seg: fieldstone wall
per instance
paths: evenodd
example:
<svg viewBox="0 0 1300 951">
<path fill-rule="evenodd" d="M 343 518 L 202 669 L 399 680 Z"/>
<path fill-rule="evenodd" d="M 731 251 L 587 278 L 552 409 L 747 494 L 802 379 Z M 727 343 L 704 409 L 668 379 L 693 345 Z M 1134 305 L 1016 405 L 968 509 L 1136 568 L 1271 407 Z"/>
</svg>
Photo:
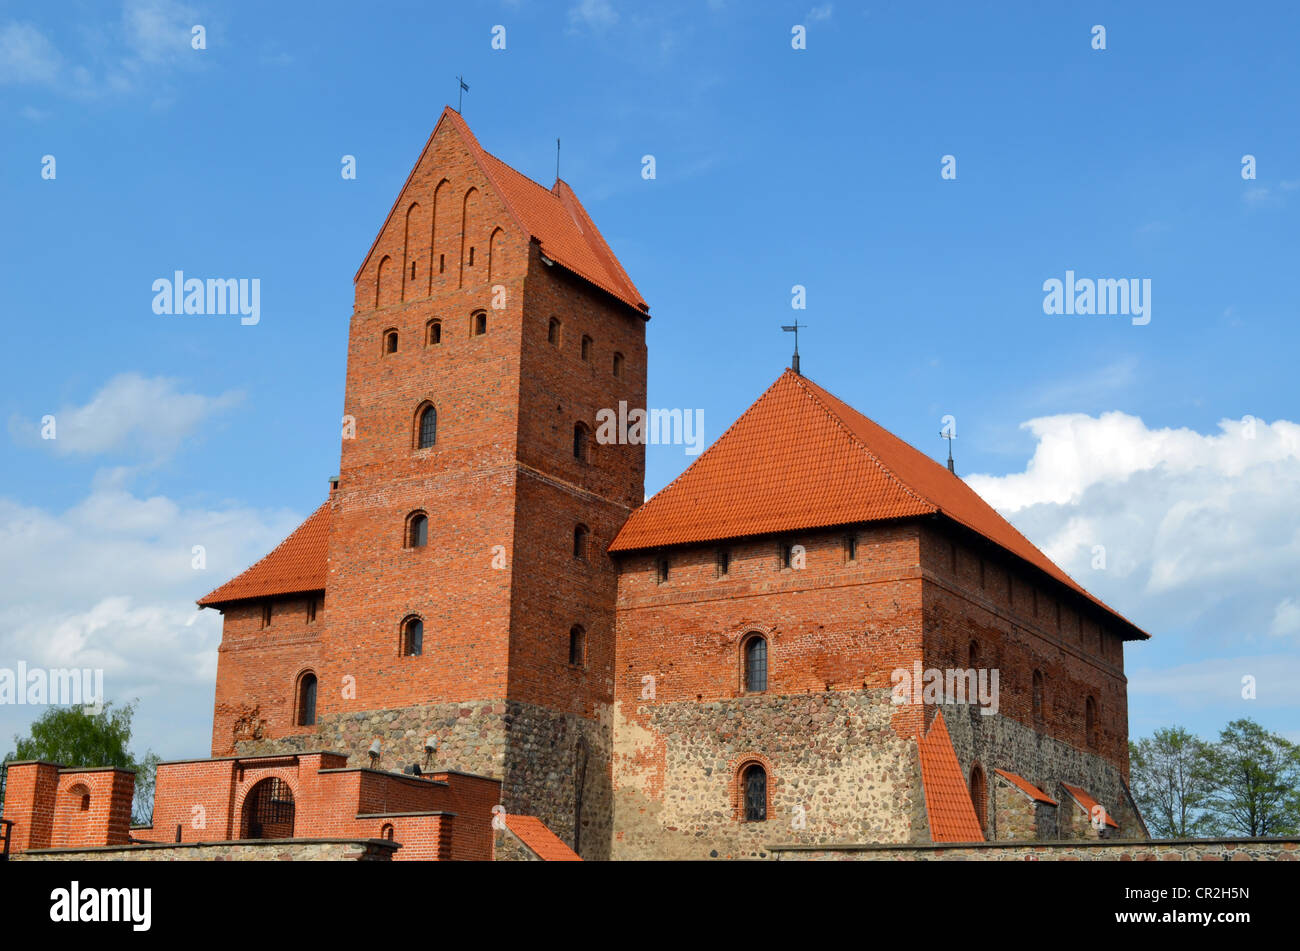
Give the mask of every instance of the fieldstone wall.
<svg viewBox="0 0 1300 951">
<path fill-rule="evenodd" d="M 938 844 L 902 846 L 844 844 L 825 848 L 810 848 L 799 845 L 774 844 L 770 847 L 773 857 L 780 861 L 1114 861 L 1293 861 L 1300 859 L 1300 837 L 1280 837 L 1267 839 L 1101 840 L 1060 842 L 961 844 L 956 845 Z"/>
<path fill-rule="evenodd" d="M 503 780 L 502 803 L 510 813 L 538 816 L 564 842 L 574 847 L 574 817 L 578 798 L 577 779 L 582 773 L 582 832 L 577 850 L 584 859 L 608 859 L 612 820 L 609 768 L 610 730 L 607 715 L 594 720 L 513 701 L 491 699 L 322 716 L 316 732 L 238 742 L 235 755 L 247 756 L 332 750 L 348 756 L 348 766 L 369 766 L 368 747 L 377 738 L 382 744 L 381 768 L 398 771 L 416 762 L 425 770 L 425 738 L 437 734 L 440 744 L 431 769 L 452 769 Z M 586 768 L 580 771 L 584 744 Z"/>
<path fill-rule="evenodd" d="M 1115 764 L 1098 755 L 1084 751 L 1029 728 L 1001 714 L 984 716 L 975 705 L 946 704 L 941 707 L 954 749 L 965 776 L 969 777 L 973 765 L 978 761 L 987 776 L 995 776 L 992 770 L 1000 768 L 1018 774 L 1060 803 L 1059 783 L 1066 782 L 1085 789 L 1104 806 L 1119 825 L 1116 835 L 1121 838 L 1146 838 L 1146 833 Z M 1075 834 L 1074 814 L 1079 808 L 1072 802 L 1061 802 L 1056 817 L 1064 825 L 1049 837 L 1069 837 Z M 990 802 L 988 832 L 990 840 L 1009 838 L 998 826 L 999 810 Z M 1001 795 L 996 783 L 990 783 L 990 791 Z"/>
<path fill-rule="evenodd" d="M 631 718 L 616 711 L 614 762 L 614 859 L 768 858 L 768 844 L 778 838 L 812 844 L 851 840 L 898 842 L 929 839 L 915 741 L 899 737 L 890 726 L 894 711 L 887 688 L 797 695 L 749 695 L 710 702 L 662 702 L 637 708 Z M 768 821 L 742 822 L 738 811 L 736 768 L 750 755 L 758 755 L 768 768 Z"/>
<path fill-rule="evenodd" d="M 11 861 L 346 861 L 390 861 L 399 845 L 385 840 L 303 839 L 281 839 L 277 840 L 239 840 L 222 842 L 142 844 L 80 849 L 49 849 L 28 851 L 10 856 Z"/>
</svg>

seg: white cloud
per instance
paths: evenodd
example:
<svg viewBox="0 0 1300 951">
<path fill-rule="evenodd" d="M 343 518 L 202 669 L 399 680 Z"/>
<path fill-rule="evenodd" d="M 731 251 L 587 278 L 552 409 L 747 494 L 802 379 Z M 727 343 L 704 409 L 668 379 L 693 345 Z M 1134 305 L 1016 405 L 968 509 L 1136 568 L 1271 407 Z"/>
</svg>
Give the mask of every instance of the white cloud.
<svg viewBox="0 0 1300 951">
<path fill-rule="evenodd" d="M 192 27 L 198 22 L 196 12 L 188 6 L 168 0 L 126 0 L 122 15 L 125 40 L 142 63 L 155 64 L 170 62 L 191 52 Z"/>
<path fill-rule="evenodd" d="M 570 26 L 575 28 L 583 26 L 596 30 L 602 30 L 611 27 L 618 22 L 619 17 L 617 12 L 608 0 L 579 0 L 576 4 L 569 9 L 569 16 Z"/>
<path fill-rule="evenodd" d="M 165 78 L 183 66 L 197 67 L 203 57 L 191 47 L 192 29 L 197 23 L 196 10 L 176 0 L 124 0 L 118 19 L 86 24 L 79 48 L 68 49 L 66 38 L 57 45 L 33 24 L 15 21 L 0 26 L 0 83 L 20 83 L 44 86 L 58 93 L 88 100 L 143 91 L 155 96 L 155 101 L 167 102 Z"/>
<path fill-rule="evenodd" d="M 1151 429 L 1135 416 L 1110 411 L 1097 417 L 1069 414 L 1033 419 L 1022 425 L 1036 437 L 1037 445 L 1024 471 L 1001 476 L 973 475 L 965 480 L 1077 580 L 1138 623 L 1150 618 L 1166 629 L 1187 625 L 1220 642 L 1240 643 L 1289 628 L 1290 610 L 1278 603 L 1295 595 L 1300 569 L 1300 521 L 1294 501 L 1300 497 L 1300 425 L 1289 421 L 1221 420 L 1218 434 L 1201 434 L 1186 428 Z M 1105 547 L 1106 569 L 1092 568 L 1094 545 Z M 1142 625 L 1159 634 L 1155 624 Z"/>
<path fill-rule="evenodd" d="M 1300 604 L 1295 597 L 1288 596 L 1278 603 L 1274 611 L 1273 621 L 1270 627 L 1270 634 L 1274 636 L 1285 637 L 1300 635 Z"/>
<path fill-rule="evenodd" d="M 115 702 L 141 698 L 135 729 L 137 753 L 150 746 L 168 756 L 206 755 L 209 747 L 217 646 L 220 641 L 221 619 L 217 611 L 198 611 L 194 601 L 262 557 L 300 523 L 301 514 L 283 511 L 269 512 L 243 508 L 209 509 L 188 507 L 164 496 L 141 498 L 118 487 L 100 487 L 67 511 L 55 512 L 0 497 L 0 665 L 12 668 L 21 660 L 33 667 L 103 669 L 106 698 Z M 43 708 L 0 705 L 0 746 L 10 749 L 12 741 Z M 206 569 L 193 568 L 194 545 L 205 546 Z"/>
<path fill-rule="evenodd" d="M 30 23 L 12 22 L 0 27 L 0 83 L 49 84 L 55 81 L 61 69 L 61 57 L 51 41 L 36 27 Z"/>
<path fill-rule="evenodd" d="M 176 380 L 161 377 L 147 378 L 134 373 L 124 373 L 113 378 L 84 405 L 64 407 L 49 414 L 54 417 L 54 439 L 42 438 L 43 420 L 10 419 L 10 431 L 16 440 L 31 445 L 45 445 L 57 453 L 87 455 L 136 450 L 156 458 L 169 455 L 212 416 L 239 403 L 244 395 L 235 390 L 214 397 L 178 391 Z"/>
<path fill-rule="evenodd" d="M 805 16 L 805 22 L 816 22 L 828 20 L 832 15 L 833 11 L 833 7 L 831 3 L 825 3 L 811 9 Z"/>
</svg>

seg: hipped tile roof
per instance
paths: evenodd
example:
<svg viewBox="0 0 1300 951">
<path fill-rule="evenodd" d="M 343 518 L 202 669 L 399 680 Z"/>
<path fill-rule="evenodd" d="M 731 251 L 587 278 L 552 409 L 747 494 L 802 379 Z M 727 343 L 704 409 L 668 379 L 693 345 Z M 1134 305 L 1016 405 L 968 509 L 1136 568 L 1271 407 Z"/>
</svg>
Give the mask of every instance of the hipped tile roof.
<svg viewBox="0 0 1300 951">
<path fill-rule="evenodd" d="M 507 815 L 504 820 L 507 826 L 523 844 L 542 859 L 548 861 L 582 861 L 579 855 L 560 839 L 537 817 L 522 815 Z"/>
<path fill-rule="evenodd" d="M 1081 587 L 953 473 L 806 378 L 788 370 L 678 478 L 633 512 L 608 549 L 613 553 L 919 516 L 943 516 L 985 537 L 1093 603 L 1121 623 L 1126 640 L 1149 636 Z"/>
<path fill-rule="evenodd" d="M 238 576 L 222 585 L 196 602 L 201 606 L 215 606 L 240 600 L 324 590 L 327 576 L 327 548 L 330 519 L 330 506 L 327 501 L 270 553 Z"/>
<path fill-rule="evenodd" d="M 949 736 L 943 716 L 939 710 L 926 736 L 918 736 L 918 750 L 921 768 L 923 789 L 932 840 L 936 842 L 974 842 L 985 841 L 981 828 Z"/>
<path fill-rule="evenodd" d="M 1005 778 L 1034 800 L 1054 806 L 1058 804 L 1042 791 L 1019 775 L 1000 769 L 994 769 L 995 773 Z"/>
<path fill-rule="evenodd" d="M 445 122 L 456 131 L 522 231 L 529 237 L 538 241 L 542 253 L 548 258 L 646 315 L 649 308 L 568 184 L 558 179 L 549 190 L 483 149 L 461 115 L 448 106 L 441 115 L 425 147 L 427 151 Z M 408 184 L 425 156 L 423 152 L 407 180 Z M 378 242 L 377 237 L 366 257 L 368 262 Z M 398 208 L 395 201 L 389 220 Z"/>
<path fill-rule="evenodd" d="M 1087 792 L 1081 788 L 1062 782 L 1061 784 L 1091 818 L 1094 809 L 1100 806 L 1096 799 Z M 1118 824 L 1111 816 L 1109 811 L 1102 806 L 1106 824 L 1114 828 L 1119 828 Z"/>
</svg>

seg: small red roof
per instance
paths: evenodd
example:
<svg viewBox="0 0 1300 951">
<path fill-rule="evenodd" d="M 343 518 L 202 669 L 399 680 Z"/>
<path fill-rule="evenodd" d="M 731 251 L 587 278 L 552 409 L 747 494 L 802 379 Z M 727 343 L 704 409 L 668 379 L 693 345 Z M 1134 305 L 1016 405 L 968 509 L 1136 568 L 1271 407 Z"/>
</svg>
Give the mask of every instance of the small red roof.
<svg viewBox="0 0 1300 951">
<path fill-rule="evenodd" d="M 327 576 L 327 549 L 331 507 L 327 501 L 270 553 L 241 574 L 217 588 L 197 602 L 199 606 L 214 606 L 240 600 L 324 590 Z"/>
<path fill-rule="evenodd" d="M 1128 640 L 1149 636 L 1081 587 L 953 473 L 806 378 L 788 370 L 679 477 L 633 512 L 610 546 L 610 553 L 910 517 L 939 515 L 972 530 L 1040 570 L 1108 613 L 1123 625 Z"/>
<path fill-rule="evenodd" d="M 1095 808 L 1101 808 L 1107 825 L 1119 829 L 1118 823 L 1111 817 L 1110 812 L 1086 791 L 1081 788 L 1062 782 L 1061 784 L 1067 791 L 1085 811 L 1091 817 Z"/>
<path fill-rule="evenodd" d="M 918 742 L 924 797 L 931 830 L 931 839 L 936 842 L 984 842 L 984 835 L 980 825 L 958 762 L 941 711 L 936 716 L 927 735 L 918 737 Z"/>
<path fill-rule="evenodd" d="M 521 815 L 507 815 L 504 820 L 507 826 L 520 840 L 523 844 L 542 859 L 548 861 L 582 861 L 579 855 L 560 839 L 537 817 Z"/>
<path fill-rule="evenodd" d="M 469 152 L 494 187 L 515 221 L 527 236 L 538 241 L 542 254 L 647 316 L 649 308 L 568 184 L 559 179 L 550 190 L 484 150 L 460 114 L 448 106 L 444 110 L 426 144 L 426 153 L 445 121 L 459 134 Z M 424 156 L 423 152 L 407 179 L 409 183 Z M 388 217 L 392 218 L 402 197 L 400 192 Z M 364 261 L 369 261 L 379 240 L 378 235 Z"/>
<path fill-rule="evenodd" d="M 1055 806 L 1057 803 L 1035 786 L 1016 774 L 995 767 L 994 772 L 1011 782 L 1023 792 L 1034 800 Z"/>
</svg>

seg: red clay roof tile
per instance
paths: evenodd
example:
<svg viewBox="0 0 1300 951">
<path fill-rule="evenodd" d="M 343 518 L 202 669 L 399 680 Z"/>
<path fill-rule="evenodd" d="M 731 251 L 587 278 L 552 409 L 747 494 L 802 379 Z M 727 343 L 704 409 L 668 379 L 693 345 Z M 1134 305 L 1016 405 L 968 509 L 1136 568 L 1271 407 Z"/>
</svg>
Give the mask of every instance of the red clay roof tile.
<svg viewBox="0 0 1300 951">
<path fill-rule="evenodd" d="M 633 512 L 610 546 L 611 553 L 900 518 L 940 515 L 985 537 L 1095 604 L 1122 624 L 1127 640 L 1149 636 L 1081 587 L 947 468 L 884 429 L 805 377 L 788 370 L 679 477 Z"/>
<path fill-rule="evenodd" d="M 326 586 L 327 568 L 327 549 L 330 519 L 330 507 L 327 501 L 270 553 L 241 574 L 217 588 L 197 602 L 201 606 L 214 606 L 239 600 L 323 590 Z"/>
<path fill-rule="evenodd" d="M 1000 769 L 995 768 L 994 772 L 1011 782 L 1023 792 L 1034 800 L 1055 806 L 1057 803 L 1035 786 L 1016 774 Z"/>
<path fill-rule="evenodd" d="M 927 735 L 917 737 L 925 802 L 930 824 L 932 842 L 984 842 L 984 835 L 980 825 L 950 739 L 941 710 L 936 716 Z"/>
<path fill-rule="evenodd" d="M 521 815 L 507 815 L 504 820 L 508 828 L 533 852 L 545 861 L 582 861 L 580 857 L 556 835 L 537 817 Z"/>
<path fill-rule="evenodd" d="M 1091 818 L 1094 809 L 1100 807 L 1103 811 L 1106 824 L 1114 828 L 1119 828 L 1118 824 L 1111 816 L 1108 809 L 1101 805 L 1086 791 L 1081 788 L 1062 782 L 1061 784 L 1067 791 L 1085 811 Z"/>
</svg>

